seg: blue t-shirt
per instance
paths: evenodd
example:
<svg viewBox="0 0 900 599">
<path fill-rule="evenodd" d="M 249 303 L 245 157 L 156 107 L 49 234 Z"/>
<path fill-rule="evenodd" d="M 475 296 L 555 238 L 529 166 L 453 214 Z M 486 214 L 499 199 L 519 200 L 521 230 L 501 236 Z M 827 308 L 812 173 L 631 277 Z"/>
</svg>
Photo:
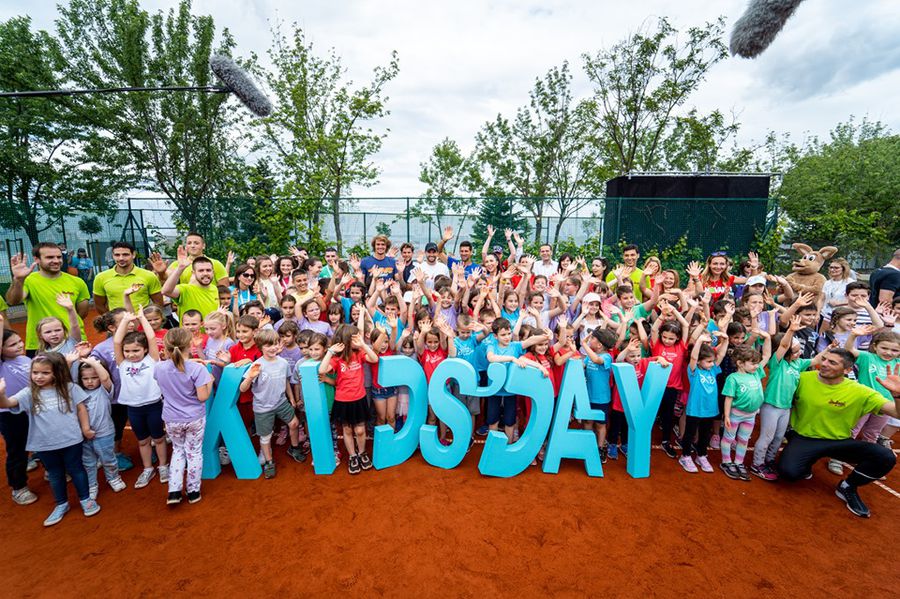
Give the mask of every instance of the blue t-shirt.
<svg viewBox="0 0 900 599">
<path fill-rule="evenodd" d="M 459 258 L 448 256 L 447 261 L 447 267 L 452 271 L 454 265 L 461 262 Z M 481 266 L 473 262 L 466 266 L 464 270 L 467 277 L 476 269 Z"/>
<path fill-rule="evenodd" d="M 477 358 L 477 350 L 478 344 L 473 333 L 466 339 L 462 339 L 458 337 L 454 337 L 454 343 L 456 350 L 456 357 L 464 360 L 473 366 L 477 370 L 476 360 Z"/>
<path fill-rule="evenodd" d="M 372 318 L 375 325 L 379 325 L 386 329 L 390 335 L 391 331 L 391 327 L 386 316 L 382 313 L 376 310 Z M 394 342 L 399 344 L 399 340 L 405 328 L 404 324 L 398 316 L 397 321 L 397 331 L 394 332 Z"/>
<path fill-rule="evenodd" d="M 603 359 L 603 364 L 594 363 L 589 356 L 585 356 L 584 360 L 586 380 L 591 405 L 602 405 L 611 402 L 611 394 L 610 377 L 612 358 L 608 353 L 601 353 L 597 356 Z"/>
<path fill-rule="evenodd" d="M 495 338 L 490 347 L 490 351 L 499 356 L 511 356 L 515 358 L 518 358 L 524 355 L 525 351 L 521 343 L 514 341 L 510 342 L 506 347 L 501 347 Z M 510 396 L 514 394 L 507 391 L 504 388 L 497 392 L 497 396 Z M 514 365 L 513 365 L 510 367 L 519 367 Z"/>
<path fill-rule="evenodd" d="M 367 281 L 369 278 L 369 271 L 373 268 L 389 268 L 391 272 L 383 277 L 381 278 L 392 278 L 396 273 L 396 263 L 395 259 L 387 256 L 379 260 L 372 256 L 367 256 L 361 260 L 360 267 Z"/>
<path fill-rule="evenodd" d="M 720 365 L 713 365 L 712 369 L 706 370 L 688 368 L 688 378 L 690 387 L 686 410 L 686 414 L 691 417 L 706 418 L 716 417 L 719 413 L 718 406 L 718 391 L 717 376 L 721 371 Z"/>
<path fill-rule="evenodd" d="M 497 342 L 493 333 L 489 333 L 480 342 L 476 342 L 477 344 L 474 365 L 477 371 L 482 372 L 487 370 L 488 364 L 486 355 L 487 349 Z"/>
<path fill-rule="evenodd" d="M 509 321 L 512 327 L 515 327 L 520 315 L 521 310 L 517 309 L 511 313 L 507 312 L 505 308 L 501 309 L 501 317 Z"/>
</svg>

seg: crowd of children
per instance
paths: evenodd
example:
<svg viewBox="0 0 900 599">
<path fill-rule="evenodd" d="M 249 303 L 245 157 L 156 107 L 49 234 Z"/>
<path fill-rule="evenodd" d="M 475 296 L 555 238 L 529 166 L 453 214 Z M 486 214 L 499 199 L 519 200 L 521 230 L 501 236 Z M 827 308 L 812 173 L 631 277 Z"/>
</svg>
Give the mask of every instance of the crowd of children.
<svg viewBox="0 0 900 599">
<path fill-rule="evenodd" d="M 628 438 L 623 406 L 610 374 L 613 362 L 633 364 L 640 381 L 652 361 L 671 368 L 658 415 L 661 450 L 689 473 L 713 473 L 708 450 L 721 450 L 720 470 L 730 479 L 749 481 L 752 474 L 770 482 L 778 478 L 775 462 L 789 425 L 793 398 L 802 372 L 815 367 L 824 349 L 841 346 L 856 354 L 858 382 L 891 396 L 876 380 L 899 363 L 898 300 L 870 305 L 867 285 L 857 281 L 819 295 L 795 294 L 785 278 L 767 273 L 752 252 L 739 277 L 730 273 L 731 261 L 721 252 L 683 271 L 664 270 L 656 257 L 637 268 L 637 247 L 625 247 L 625 263 L 606 272 L 603 261 L 563 255 L 556 262 L 545 245 L 539 259 L 522 253 L 516 234 L 507 230 L 509 256 L 485 243 L 480 266 L 471 260 L 471 243 L 458 259 L 442 252 L 448 237 L 414 257 L 412 245 L 394 249 L 383 235 L 372 240 L 373 256 L 341 260 L 331 248 L 327 263 L 294 249 L 291 256 L 252 256 L 236 267 L 230 287 L 190 277 L 173 299 L 188 304 L 188 286 L 214 286 L 219 307 L 208 312 L 155 305 L 132 305 L 143 284 L 126 287 L 119 306 L 96 317 L 94 326 L 107 340 L 93 347 L 83 340 L 78 316 L 68 294 L 56 297 L 69 318 L 47 317 L 33 324 L 40 346 L 34 357 L 27 357 L 22 338 L 1 318 L 0 405 L 5 437 L 26 435 L 25 456 L 8 452 L 7 474 L 15 503 L 28 504 L 36 500 L 24 474 L 39 460 L 48 475 L 56 506 L 44 525 L 59 523 L 69 508 L 66 492 L 67 474 L 88 517 L 98 512 L 99 468 L 113 493 L 127 487 L 119 472 L 132 464 L 120 449 L 126 419 L 137 442 L 141 468 L 133 487 L 147 487 L 155 476 L 168 486 L 168 504 L 200 501 L 205 402 L 214 394 L 225 367 L 249 365 L 240 386 L 239 408 L 258 445 L 265 478 L 275 477 L 277 446 L 287 445 L 286 455 L 303 463 L 309 454 L 299 365 L 318 361 L 318 380 L 325 383 L 336 457 L 353 475 L 373 467 L 366 444 L 373 425 L 402 426 L 408 409 L 408 390 L 378 384 L 378 358 L 398 354 L 418 360 L 428 381 L 441 361 L 454 357 L 470 363 L 485 383 L 489 363 L 539 369 L 558 393 L 563 372 L 570 361 L 583 363 L 591 406 L 605 414 L 605 421 L 571 422 L 595 432 L 602 462 L 628 457 Z M 476 420 L 472 438 L 498 429 L 514 443 L 530 417 L 531 401 L 503 390 L 488 398 L 464 396 L 452 380 L 450 387 Z M 862 418 L 854 432 L 869 441 L 889 446 L 900 421 L 873 415 Z M 429 409 L 428 423 L 438 424 L 441 443 L 450 443 L 450 433 Z M 744 463 L 754 429 L 759 429 L 749 468 Z M 228 451 L 222 446 L 219 460 L 228 465 Z M 841 464 L 833 461 L 828 468 L 840 473 Z"/>
</svg>

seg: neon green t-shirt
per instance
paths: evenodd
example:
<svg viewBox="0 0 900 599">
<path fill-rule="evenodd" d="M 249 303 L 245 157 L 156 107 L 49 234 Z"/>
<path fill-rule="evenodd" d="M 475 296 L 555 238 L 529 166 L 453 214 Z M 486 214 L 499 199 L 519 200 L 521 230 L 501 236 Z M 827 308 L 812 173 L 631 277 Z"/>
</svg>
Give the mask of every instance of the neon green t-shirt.
<svg viewBox="0 0 900 599">
<path fill-rule="evenodd" d="M 39 345 L 36 327 L 41 319 L 52 316 L 58 317 L 68 328 L 69 317 L 67 311 L 56 302 L 56 296 L 60 293 L 69 294 L 76 306 L 80 302 L 89 300 L 90 296 L 87 286 L 83 280 L 67 273 L 62 273 L 57 277 L 52 278 L 46 277 L 38 272 L 28 274 L 23 283 L 23 288 L 26 294 L 24 302 L 26 308 L 27 318 L 25 345 L 26 350 L 37 350 Z M 83 340 L 86 339 L 83 323 L 79 315 L 78 320 Z"/>
<path fill-rule="evenodd" d="M 732 397 L 732 408 L 745 412 L 752 413 L 759 410 L 764 401 L 764 394 L 762 386 L 762 379 L 765 375 L 765 369 L 761 366 L 753 373 L 734 372 L 727 377 L 721 393 L 723 396 Z"/>
<path fill-rule="evenodd" d="M 9 306 L 8 305 L 5 300 L 1 295 L 0 297 L 0 312 L 5 311 L 7 310 Z"/>
<path fill-rule="evenodd" d="M 808 369 L 812 359 L 803 359 L 799 358 L 791 361 L 779 359 L 774 354 L 769 362 L 769 376 L 765 390 L 765 403 L 781 409 L 790 409 L 799 380 L 802 372 Z"/>
<path fill-rule="evenodd" d="M 859 383 L 845 378 L 839 384 L 831 385 L 820 382 L 818 371 L 809 371 L 801 373 L 791 418 L 791 426 L 800 435 L 811 438 L 837 440 L 850 438 L 851 431 L 864 414 L 878 414 L 887 401 L 878 392 Z"/>
<path fill-rule="evenodd" d="M 150 295 L 161 292 L 161 284 L 156 274 L 135 266 L 129 273 L 123 275 L 117 272 L 115 268 L 108 269 L 101 272 L 94 278 L 93 289 L 94 295 L 106 297 L 109 310 L 124 306 L 124 291 L 133 284 L 143 284 L 143 288 L 131 295 L 132 306 L 148 306 L 151 302 Z"/>
<path fill-rule="evenodd" d="M 638 302 L 642 302 L 642 293 L 640 287 L 640 280 L 643 272 L 640 268 L 635 268 L 628 277 L 632 284 L 633 294 Z M 606 282 L 610 283 L 615 281 L 615 274 L 611 273 L 607 275 Z"/>
<path fill-rule="evenodd" d="M 888 400 L 894 401 L 889 391 L 875 379 L 887 376 L 887 366 L 895 367 L 900 361 L 896 358 L 890 361 L 885 361 L 876 354 L 868 351 L 863 351 L 858 355 L 856 363 L 858 367 L 858 381 L 865 386 L 875 390 Z"/>
<path fill-rule="evenodd" d="M 217 285 L 213 284 L 205 287 L 201 287 L 195 284 L 180 284 L 175 287 L 179 293 L 177 300 L 179 317 L 189 310 L 198 310 L 204 318 L 210 313 L 216 311 L 219 306 Z"/>
</svg>

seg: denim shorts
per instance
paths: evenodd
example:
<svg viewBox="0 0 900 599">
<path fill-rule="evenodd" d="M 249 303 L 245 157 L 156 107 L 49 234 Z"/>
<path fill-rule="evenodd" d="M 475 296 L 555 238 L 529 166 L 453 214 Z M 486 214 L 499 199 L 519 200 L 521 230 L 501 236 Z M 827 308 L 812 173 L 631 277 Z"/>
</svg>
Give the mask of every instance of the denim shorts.
<svg viewBox="0 0 900 599">
<path fill-rule="evenodd" d="M 393 396 L 397 396 L 397 387 L 377 387 L 373 385 L 371 389 L 371 394 L 372 400 L 377 401 L 382 401 L 387 399 Z"/>
<path fill-rule="evenodd" d="M 139 442 L 149 437 L 155 439 L 159 439 L 165 437 L 165 432 L 162 417 L 163 402 L 161 400 L 153 403 L 140 406 L 127 406 L 128 418 L 132 429 Z"/>
</svg>

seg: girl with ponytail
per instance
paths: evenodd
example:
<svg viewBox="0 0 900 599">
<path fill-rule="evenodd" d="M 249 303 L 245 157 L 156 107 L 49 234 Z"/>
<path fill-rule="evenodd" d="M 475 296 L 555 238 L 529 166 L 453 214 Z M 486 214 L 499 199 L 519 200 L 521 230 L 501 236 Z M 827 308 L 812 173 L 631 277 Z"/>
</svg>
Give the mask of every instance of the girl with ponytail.
<svg viewBox="0 0 900 599">
<path fill-rule="evenodd" d="M 174 505 L 181 502 L 186 470 L 187 476 L 187 497 L 190 504 L 201 500 L 200 490 L 202 466 L 202 450 L 206 413 L 204 403 L 209 397 L 212 389 L 212 376 L 203 364 L 189 359 L 193 334 L 185 328 L 175 328 L 167 331 L 163 340 L 169 359 L 158 364 L 153 372 L 163 396 L 162 418 L 172 442 L 173 449 L 169 471 L 167 505 Z"/>
</svg>

